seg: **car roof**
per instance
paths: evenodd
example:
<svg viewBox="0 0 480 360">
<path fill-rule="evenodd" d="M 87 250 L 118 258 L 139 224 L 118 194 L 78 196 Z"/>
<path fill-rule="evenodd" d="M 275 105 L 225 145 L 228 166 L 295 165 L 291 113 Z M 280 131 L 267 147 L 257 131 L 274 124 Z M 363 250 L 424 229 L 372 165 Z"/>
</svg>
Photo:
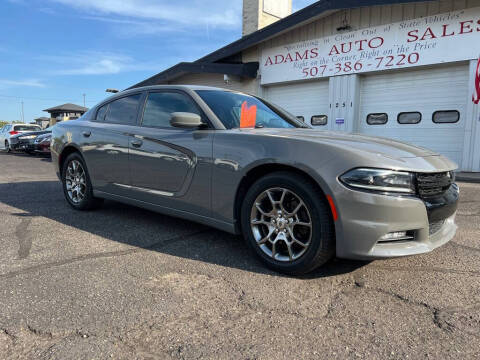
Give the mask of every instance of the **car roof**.
<svg viewBox="0 0 480 360">
<path fill-rule="evenodd" d="M 141 87 L 134 88 L 127 90 L 122 91 L 114 95 L 116 95 L 134 92 L 150 90 L 173 89 L 187 89 L 195 91 L 196 90 L 215 90 L 226 91 L 230 91 L 232 90 L 216 87 L 197 85 L 153 85 L 149 86 Z"/>
<path fill-rule="evenodd" d="M 202 90 L 211 90 L 231 92 L 234 90 L 216 87 L 197 85 L 153 85 L 151 86 L 140 87 L 124 90 L 119 92 L 105 99 L 96 105 L 95 107 L 99 107 L 106 103 L 110 102 L 118 98 L 131 94 L 133 94 L 144 91 L 157 90 L 189 90 L 193 91 Z"/>
</svg>

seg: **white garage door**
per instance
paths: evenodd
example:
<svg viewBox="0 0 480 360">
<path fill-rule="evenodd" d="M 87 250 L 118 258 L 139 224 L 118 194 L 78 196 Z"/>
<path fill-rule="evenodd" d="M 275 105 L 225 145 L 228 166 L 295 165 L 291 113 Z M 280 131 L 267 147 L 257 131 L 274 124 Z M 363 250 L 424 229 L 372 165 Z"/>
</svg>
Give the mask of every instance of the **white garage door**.
<svg viewBox="0 0 480 360">
<path fill-rule="evenodd" d="M 360 102 L 360 116 L 357 131 L 371 135 L 387 137 L 407 142 L 431 149 L 444 155 L 457 162 L 461 167 L 463 151 L 468 93 L 468 65 L 457 64 L 448 66 L 439 66 L 426 69 L 409 70 L 366 76 L 361 79 Z"/>
<path fill-rule="evenodd" d="M 316 80 L 318 81 L 305 82 L 272 86 L 266 89 L 266 98 L 273 103 L 278 105 L 294 115 L 298 117 L 302 117 L 310 125 L 312 116 L 325 115 L 329 115 L 329 84 L 328 80 Z"/>
</svg>

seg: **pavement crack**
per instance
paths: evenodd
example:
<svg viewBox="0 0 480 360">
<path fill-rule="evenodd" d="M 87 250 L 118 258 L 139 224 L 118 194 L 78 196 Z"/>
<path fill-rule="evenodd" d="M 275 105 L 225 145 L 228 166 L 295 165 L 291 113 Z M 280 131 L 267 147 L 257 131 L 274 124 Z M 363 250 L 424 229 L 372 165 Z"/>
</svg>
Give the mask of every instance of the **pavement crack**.
<svg viewBox="0 0 480 360">
<path fill-rule="evenodd" d="M 34 335 L 45 338 L 51 339 L 53 338 L 53 334 L 50 332 L 35 328 L 32 326 L 28 324 L 27 323 L 26 329 L 33 335 Z"/>
<path fill-rule="evenodd" d="M 472 270 L 471 271 L 465 270 L 448 269 L 444 268 L 426 267 L 413 267 L 391 266 L 375 265 L 371 265 L 370 268 L 393 271 L 417 272 L 436 272 L 450 274 L 454 274 L 474 276 L 480 276 L 480 271 Z"/>
<path fill-rule="evenodd" d="M 56 267 L 67 265 L 78 262 L 96 259 L 107 258 L 129 255 L 132 254 L 147 250 L 154 250 L 161 247 L 178 241 L 182 241 L 190 237 L 211 231 L 211 229 L 198 231 L 188 234 L 184 234 L 160 241 L 151 245 L 145 247 L 109 252 L 91 254 L 87 254 L 72 258 L 49 263 L 42 264 L 19 270 L 0 275 L 0 279 L 9 279 L 18 276 L 45 270 Z"/>
<path fill-rule="evenodd" d="M 13 334 L 7 329 L 0 329 L 2 333 L 3 332 L 13 343 L 16 340 L 16 336 Z"/>
<path fill-rule="evenodd" d="M 480 249 L 471 246 L 460 244 L 454 241 L 451 241 L 449 244 L 452 246 L 460 248 L 465 250 L 477 252 L 480 252 Z"/>
</svg>

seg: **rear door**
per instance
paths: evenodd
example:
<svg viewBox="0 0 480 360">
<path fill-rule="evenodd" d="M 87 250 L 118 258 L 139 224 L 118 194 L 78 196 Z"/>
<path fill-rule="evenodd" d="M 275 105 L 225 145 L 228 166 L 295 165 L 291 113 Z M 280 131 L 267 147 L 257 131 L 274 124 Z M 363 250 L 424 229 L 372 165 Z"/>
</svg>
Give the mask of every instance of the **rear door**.
<svg viewBox="0 0 480 360">
<path fill-rule="evenodd" d="M 196 103 L 186 92 L 174 90 L 150 91 L 145 102 L 141 125 L 135 129 L 133 136 L 130 140 L 130 162 L 132 186 L 136 198 L 147 202 L 205 215 L 205 210 L 210 208 L 210 186 L 212 147 L 214 132 L 210 129 L 186 129 L 174 128 L 169 124 L 173 112 L 184 112 L 195 113 L 201 116 L 206 124 L 208 120 Z"/>
<path fill-rule="evenodd" d="M 139 107 L 143 96 L 142 92 L 132 94 L 117 99 L 100 107 L 96 113 L 93 120 L 86 122 L 86 125 L 82 130 L 81 136 L 83 140 L 82 149 L 93 184 L 96 190 L 124 196 L 130 196 L 128 188 L 130 184 L 129 161 L 128 155 L 129 149 L 129 139 L 137 124 Z"/>
</svg>

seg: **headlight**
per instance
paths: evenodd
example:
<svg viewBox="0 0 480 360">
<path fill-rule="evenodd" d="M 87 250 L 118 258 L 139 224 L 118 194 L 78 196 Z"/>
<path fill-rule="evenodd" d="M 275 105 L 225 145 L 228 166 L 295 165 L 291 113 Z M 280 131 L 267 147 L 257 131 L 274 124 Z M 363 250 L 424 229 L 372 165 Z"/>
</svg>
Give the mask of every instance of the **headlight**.
<svg viewBox="0 0 480 360">
<path fill-rule="evenodd" d="M 360 168 L 351 170 L 341 176 L 340 179 L 343 183 L 353 188 L 383 192 L 394 192 L 411 194 L 415 194 L 414 177 L 412 173 L 388 170 L 376 169 Z"/>
<path fill-rule="evenodd" d="M 51 137 L 48 137 L 41 139 L 40 143 L 50 143 L 51 139 Z"/>
<path fill-rule="evenodd" d="M 17 138 L 21 140 L 32 139 L 36 138 L 36 137 L 35 135 L 32 135 L 28 136 L 24 136 Z"/>
</svg>

